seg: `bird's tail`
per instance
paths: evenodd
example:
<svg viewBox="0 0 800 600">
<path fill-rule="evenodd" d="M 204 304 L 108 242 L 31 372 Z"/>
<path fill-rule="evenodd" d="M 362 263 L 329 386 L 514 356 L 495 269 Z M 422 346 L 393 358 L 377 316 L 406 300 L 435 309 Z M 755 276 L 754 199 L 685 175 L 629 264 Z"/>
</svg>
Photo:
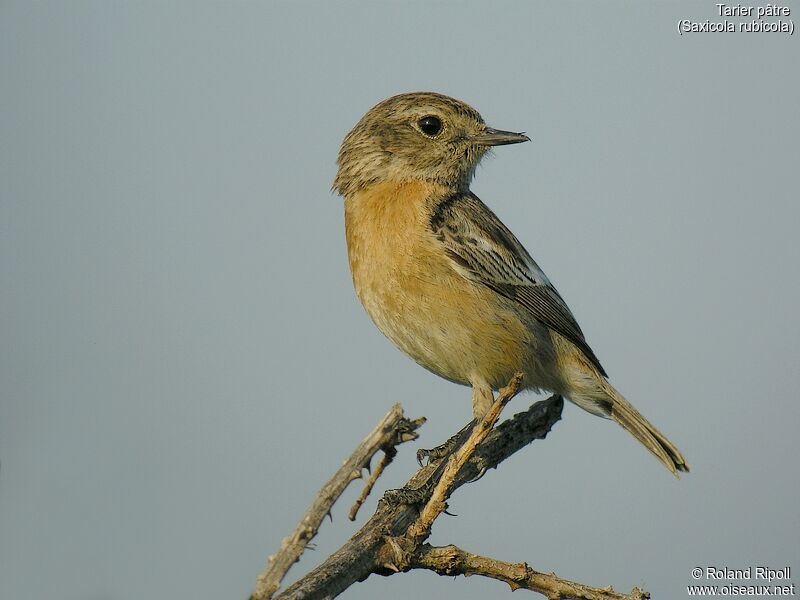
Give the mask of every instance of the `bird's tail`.
<svg viewBox="0 0 800 600">
<path fill-rule="evenodd" d="M 570 398 L 577 404 L 588 411 L 614 420 L 650 451 L 674 476 L 679 477 L 679 472 L 689 472 L 689 467 L 680 451 L 654 426 L 643 416 L 607 381 L 603 379 L 602 384 L 603 398 L 594 397 L 589 400 L 585 398 Z"/>
</svg>

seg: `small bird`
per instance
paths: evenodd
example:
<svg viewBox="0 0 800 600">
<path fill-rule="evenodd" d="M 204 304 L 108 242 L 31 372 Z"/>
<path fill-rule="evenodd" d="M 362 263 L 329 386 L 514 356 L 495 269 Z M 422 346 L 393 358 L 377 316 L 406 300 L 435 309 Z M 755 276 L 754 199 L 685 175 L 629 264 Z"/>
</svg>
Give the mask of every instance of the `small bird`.
<svg viewBox="0 0 800 600">
<path fill-rule="evenodd" d="M 479 113 L 464 102 L 437 93 L 423 92 L 395 95 L 370 109 L 343 140 L 338 156 L 338 172 L 332 188 L 344 198 L 348 259 L 357 296 L 380 331 L 420 365 L 447 380 L 472 387 L 473 417 L 481 418 L 493 403 L 493 393 L 522 371 L 524 388 L 560 394 L 590 413 L 616 421 L 657 457 L 674 475 L 690 469 L 680 451 L 648 421 L 608 382 L 606 373 L 561 295 L 514 235 L 468 187 L 480 160 L 491 147 L 530 141 L 527 135 L 489 128 Z"/>
</svg>

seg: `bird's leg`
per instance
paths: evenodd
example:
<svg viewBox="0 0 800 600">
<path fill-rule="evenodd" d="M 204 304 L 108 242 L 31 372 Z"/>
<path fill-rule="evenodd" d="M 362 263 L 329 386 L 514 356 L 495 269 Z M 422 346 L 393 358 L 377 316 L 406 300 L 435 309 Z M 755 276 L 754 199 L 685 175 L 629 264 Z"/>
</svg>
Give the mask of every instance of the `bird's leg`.
<svg viewBox="0 0 800 600">
<path fill-rule="evenodd" d="M 491 407 L 494 401 L 494 396 L 491 388 L 484 384 L 480 383 L 474 383 L 472 402 L 474 419 L 468 423 L 465 427 L 441 445 L 431 449 L 421 449 L 417 451 L 417 459 L 420 465 L 423 465 L 423 460 L 427 458 L 429 464 L 437 460 L 449 455 L 459 448 L 466 440 L 469 436 L 474 426 L 488 411 Z"/>
<path fill-rule="evenodd" d="M 494 401 L 494 395 L 490 387 L 480 384 L 473 384 L 473 413 L 475 418 L 444 443 L 432 449 L 418 449 L 416 458 L 421 466 L 426 458 L 428 464 L 440 461 L 435 475 L 419 488 L 414 490 L 404 489 L 387 490 L 384 496 L 385 500 L 392 504 L 422 504 L 428 499 L 435 483 L 439 478 L 447 462 L 445 459 L 457 450 L 466 442 L 475 426 L 491 407 Z M 482 471 L 476 479 L 482 476 Z"/>
<path fill-rule="evenodd" d="M 470 436 L 474 427 L 478 421 L 473 418 L 467 425 L 441 445 L 429 450 L 421 449 L 417 451 L 418 462 L 422 465 L 423 459 L 428 458 L 428 465 L 438 461 L 435 471 L 418 489 L 392 489 L 385 492 L 384 499 L 391 504 L 423 504 L 429 499 L 434 486 L 439 480 L 447 464 L 447 458 L 464 444 Z"/>
<path fill-rule="evenodd" d="M 494 402 L 494 395 L 492 390 L 488 385 L 475 383 L 473 385 L 472 407 L 475 420 L 480 420 L 489 410 Z"/>
</svg>

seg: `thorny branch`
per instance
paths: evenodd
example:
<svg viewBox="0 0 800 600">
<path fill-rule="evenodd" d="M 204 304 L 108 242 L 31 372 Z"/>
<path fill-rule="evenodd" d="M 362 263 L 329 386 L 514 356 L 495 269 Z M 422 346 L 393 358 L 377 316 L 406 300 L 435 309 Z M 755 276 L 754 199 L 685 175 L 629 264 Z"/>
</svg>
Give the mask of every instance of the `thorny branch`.
<svg viewBox="0 0 800 600">
<path fill-rule="evenodd" d="M 524 563 L 513 564 L 469 553 L 453 545 L 442 547 L 435 547 L 424 543 L 410 558 L 409 567 L 413 569 L 427 569 L 446 576 L 462 575 L 466 576 L 479 575 L 508 583 L 512 590 L 525 589 L 540 593 L 550 600 L 578 599 L 585 600 L 644 600 L 650 597 L 648 593 L 635 588 L 628 594 L 619 594 L 610 587 L 604 588 L 594 588 L 562 579 L 552 574 L 537 572 Z"/>
<path fill-rule="evenodd" d="M 559 395 L 537 403 L 494 428 L 504 406 L 516 395 L 522 377 L 515 377 L 501 392 L 486 417 L 473 428 L 468 438 L 454 454 L 419 469 L 401 490 L 394 490 L 393 498 L 415 497 L 424 492 L 420 504 L 405 504 L 381 500 L 375 513 L 354 536 L 316 568 L 276 596 L 276 600 L 309 600 L 334 598 L 353 584 L 375 574 L 384 576 L 413 569 L 427 569 L 443 575 L 481 575 L 508 583 L 512 590 L 522 588 L 537 592 L 552 600 L 646 600 L 650 594 L 635 588 L 628 594 L 621 594 L 610 588 L 593 588 L 533 570 L 525 563 L 509 563 L 469 553 L 454 546 L 434 547 L 426 543 L 434 521 L 447 507 L 446 501 L 457 488 L 478 479 L 486 472 L 534 440 L 544 438 L 561 415 L 563 401 Z M 252 600 L 267 600 L 275 591 L 263 596 L 262 580 L 268 573 L 260 577 Z M 311 538 L 306 537 L 302 543 L 306 545 Z M 414 429 L 423 421 L 417 420 Z M 371 488 L 374 476 L 367 485 Z"/>
<path fill-rule="evenodd" d="M 522 374 L 517 374 L 505 388 L 501 390 L 496 400 L 489 411 L 475 427 L 466 441 L 453 455 L 449 457 L 445 468 L 429 499 L 422 509 L 419 517 L 406 533 L 406 537 L 416 545 L 429 537 L 434 520 L 447 508 L 446 501 L 452 492 L 457 475 L 474 454 L 478 446 L 483 442 L 498 420 L 501 412 L 508 402 L 518 393 L 522 378 Z"/>
<path fill-rule="evenodd" d="M 259 576 L 252 596 L 252 600 L 265 600 L 272 597 L 279 587 L 282 580 L 292 565 L 297 562 L 311 539 L 315 536 L 324 517 L 329 514 L 332 506 L 351 482 L 362 477 L 362 469 L 368 469 L 372 458 L 378 451 L 383 450 L 385 455 L 392 456 L 395 451 L 395 446 L 418 437 L 416 431 L 424 422 L 424 418 L 411 421 L 405 418 L 400 404 L 395 404 L 387 414 L 360 444 L 334 475 L 323 487 L 291 535 L 283 540 L 279 551 L 268 559 L 269 564 L 266 570 Z M 385 465 L 382 461 L 380 471 Z"/>
</svg>

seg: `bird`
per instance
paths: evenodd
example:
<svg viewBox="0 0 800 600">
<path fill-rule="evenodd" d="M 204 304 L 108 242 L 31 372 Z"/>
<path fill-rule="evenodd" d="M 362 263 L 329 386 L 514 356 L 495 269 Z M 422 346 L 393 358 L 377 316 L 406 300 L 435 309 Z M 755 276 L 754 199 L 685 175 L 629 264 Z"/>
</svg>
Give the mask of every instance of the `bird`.
<svg viewBox="0 0 800 600">
<path fill-rule="evenodd" d="M 522 372 L 524 389 L 558 393 L 589 413 L 615 421 L 649 450 L 676 477 L 690 469 L 681 452 L 609 382 L 607 374 L 561 295 L 517 238 L 469 188 L 478 164 L 492 147 L 531 141 L 526 134 L 490 128 L 475 109 L 460 100 L 435 92 L 413 92 L 392 96 L 369 109 L 343 140 L 337 157 L 338 170 L 331 189 L 343 198 L 348 261 L 356 294 L 372 321 L 385 336 L 421 366 L 451 382 L 472 387 L 472 415 L 479 420 L 490 408 L 496 392 L 517 373 Z"/>
</svg>

